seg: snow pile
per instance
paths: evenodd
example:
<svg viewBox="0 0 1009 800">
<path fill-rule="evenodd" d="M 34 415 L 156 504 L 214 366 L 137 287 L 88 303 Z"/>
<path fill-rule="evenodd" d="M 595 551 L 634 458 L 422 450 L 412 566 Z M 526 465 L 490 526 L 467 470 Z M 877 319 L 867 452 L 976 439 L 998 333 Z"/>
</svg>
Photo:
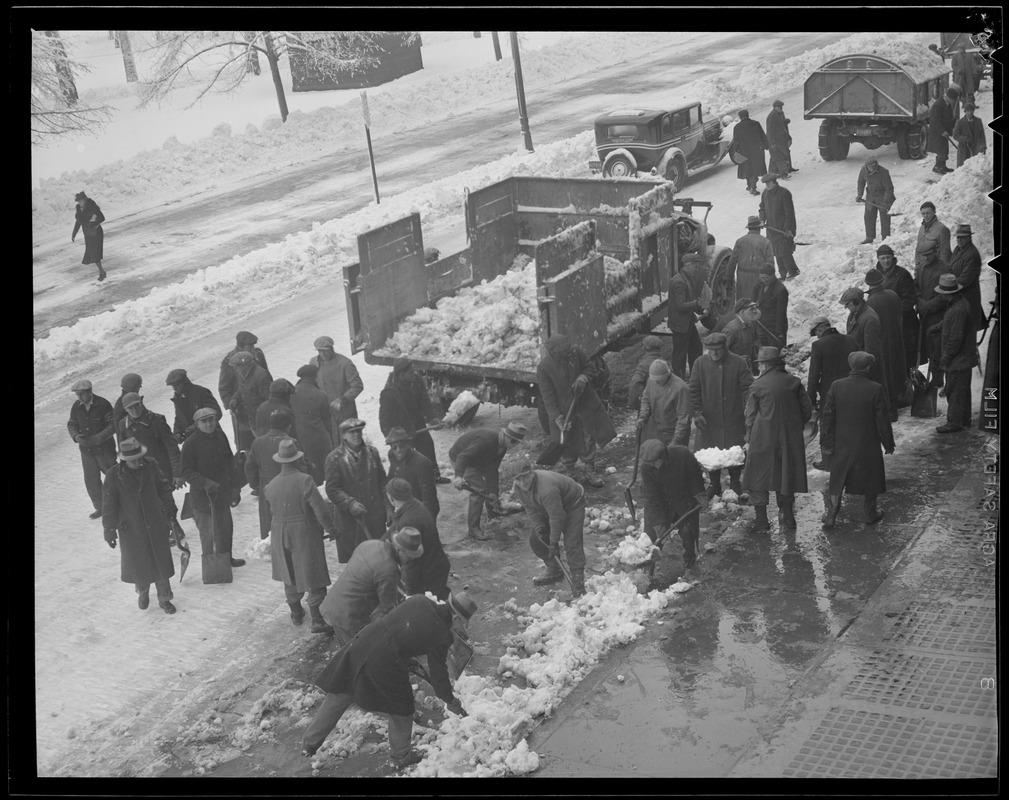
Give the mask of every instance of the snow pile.
<svg viewBox="0 0 1009 800">
<path fill-rule="evenodd" d="M 721 496 L 715 498 L 709 503 L 708 510 L 709 513 L 716 516 L 723 516 L 740 511 L 740 499 L 736 492 L 730 489 L 723 491 Z"/>
<path fill-rule="evenodd" d="M 272 556 L 271 541 L 271 536 L 269 535 L 264 539 L 256 538 L 250 541 L 245 550 L 245 554 L 247 558 L 255 560 L 271 560 Z"/>
<path fill-rule="evenodd" d="M 734 446 L 728 449 L 710 448 L 695 451 L 694 456 L 704 470 L 718 470 L 732 466 L 741 466 L 745 460 L 745 454 L 741 446 Z"/>
<path fill-rule="evenodd" d="M 638 536 L 632 533 L 625 536 L 610 555 L 611 559 L 616 563 L 626 564 L 630 566 L 639 566 L 650 561 L 657 549 L 646 532 L 642 531 Z"/>
<path fill-rule="evenodd" d="M 452 402 L 448 410 L 443 419 L 443 422 L 449 425 L 454 425 L 466 412 L 480 404 L 480 400 L 473 393 L 468 390 L 463 390 Z"/>
<path fill-rule="evenodd" d="M 621 529 L 631 519 L 624 508 L 613 506 L 606 506 L 598 508 L 589 506 L 586 510 L 586 517 L 590 520 L 588 525 L 589 529 L 603 532 Z M 631 531 L 635 529 L 632 524 L 627 530 Z"/>
</svg>

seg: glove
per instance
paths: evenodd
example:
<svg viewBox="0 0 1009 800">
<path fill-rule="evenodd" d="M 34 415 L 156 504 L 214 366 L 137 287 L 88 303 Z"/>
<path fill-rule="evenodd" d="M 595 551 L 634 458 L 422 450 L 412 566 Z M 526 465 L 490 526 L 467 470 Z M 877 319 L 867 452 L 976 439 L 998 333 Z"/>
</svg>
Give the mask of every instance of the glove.
<svg viewBox="0 0 1009 800">
<path fill-rule="evenodd" d="M 357 501 L 352 501 L 349 505 L 349 513 L 356 518 L 364 517 L 367 513 L 367 508 L 361 503 Z"/>
<path fill-rule="evenodd" d="M 89 435 L 82 434 L 78 434 L 76 438 L 77 443 L 82 445 L 89 446 L 93 445 L 93 437 Z"/>
<path fill-rule="evenodd" d="M 216 482 L 211 480 L 206 480 L 204 486 L 205 491 L 211 496 L 216 496 L 220 488 L 220 484 Z"/>
<path fill-rule="evenodd" d="M 863 198 L 861 197 L 856 197 L 856 203 L 863 203 L 865 202 Z"/>
<path fill-rule="evenodd" d="M 886 455 L 890 455 L 894 453 L 895 448 L 893 447 L 889 447 L 891 448 L 885 448 L 884 451 Z"/>
<path fill-rule="evenodd" d="M 647 418 L 638 418 L 636 425 L 636 431 L 641 432 L 645 426 L 647 422 Z"/>
<path fill-rule="evenodd" d="M 552 561 L 559 558 L 559 543 L 549 544 L 548 553 L 548 561 Z"/>
<path fill-rule="evenodd" d="M 706 420 L 703 414 L 698 414 L 693 417 L 695 425 L 699 431 L 704 431 L 706 428 Z"/>
<path fill-rule="evenodd" d="M 342 404 L 342 398 L 337 398 L 330 402 L 330 406 L 333 410 L 340 411 Z"/>
<path fill-rule="evenodd" d="M 104 537 L 106 541 L 110 548 L 115 549 L 117 544 L 117 533 L 115 529 L 106 528 L 104 531 Z"/>
<path fill-rule="evenodd" d="M 555 423 L 561 431 L 566 430 L 567 426 L 565 422 L 565 418 L 563 416 L 559 416 L 555 419 Z"/>
<path fill-rule="evenodd" d="M 241 493 L 240 489 L 233 490 L 230 505 L 233 508 L 239 504 L 241 500 Z"/>
<path fill-rule="evenodd" d="M 467 712 L 463 709 L 460 700 L 456 699 L 451 702 L 446 704 L 446 709 L 456 715 L 463 717 L 468 716 Z"/>
<path fill-rule="evenodd" d="M 455 489 L 459 490 L 463 490 L 464 479 L 459 476 L 454 476 L 452 479 L 452 484 Z"/>
<path fill-rule="evenodd" d="M 233 411 L 237 410 L 241 400 L 237 397 L 233 397 L 229 402 L 228 406 L 229 410 Z"/>
<path fill-rule="evenodd" d="M 586 387 L 589 382 L 589 378 L 585 374 L 581 374 L 577 376 L 574 382 L 573 387 L 576 392 L 582 391 Z"/>
</svg>

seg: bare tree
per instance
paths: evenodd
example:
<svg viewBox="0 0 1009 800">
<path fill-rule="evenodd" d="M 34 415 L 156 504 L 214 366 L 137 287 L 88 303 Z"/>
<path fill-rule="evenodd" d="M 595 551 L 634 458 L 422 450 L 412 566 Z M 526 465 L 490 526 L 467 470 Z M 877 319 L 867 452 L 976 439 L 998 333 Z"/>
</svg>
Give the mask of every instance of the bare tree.
<svg viewBox="0 0 1009 800">
<path fill-rule="evenodd" d="M 258 51 L 254 49 L 250 48 L 248 52 L 248 56 L 246 68 L 247 72 L 257 76 L 261 74 L 261 68 L 258 56 Z M 255 32 L 251 31 L 243 31 L 244 38 L 247 43 L 254 41 L 255 36 Z"/>
<path fill-rule="evenodd" d="M 73 77 L 74 70 L 78 73 L 90 71 L 87 66 L 72 59 L 55 31 L 45 32 L 32 30 L 31 80 L 31 139 L 34 144 L 45 144 L 53 138 L 65 134 L 86 132 L 93 133 L 101 130 L 111 117 L 111 109 L 107 106 L 80 105 Z"/>
<path fill-rule="evenodd" d="M 133 55 L 132 46 L 128 31 L 117 31 L 122 53 L 127 83 L 133 83 L 138 82 L 138 78 L 135 60 Z"/>
</svg>

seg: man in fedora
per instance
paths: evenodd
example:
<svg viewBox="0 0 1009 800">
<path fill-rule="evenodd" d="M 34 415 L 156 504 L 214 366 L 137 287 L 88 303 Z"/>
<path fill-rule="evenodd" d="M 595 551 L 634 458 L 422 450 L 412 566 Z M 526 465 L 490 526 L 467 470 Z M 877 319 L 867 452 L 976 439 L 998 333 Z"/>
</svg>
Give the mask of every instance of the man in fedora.
<svg viewBox="0 0 1009 800">
<path fill-rule="evenodd" d="M 391 537 L 366 540 L 356 547 L 349 561 L 322 602 L 319 612 L 334 629 L 338 646 L 344 646 L 367 624 L 388 614 L 398 602 L 402 567 L 408 561 L 420 558 L 424 552 L 420 533 L 414 529 L 396 531 Z"/>
<path fill-rule="evenodd" d="M 761 195 L 759 215 L 767 230 L 767 236 L 771 243 L 777 264 L 780 277 L 785 280 L 798 276 L 800 272 L 792 255 L 796 247 L 794 239 L 797 229 L 796 218 L 792 196 L 790 191 L 779 185 L 777 173 L 771 172 L 762 176 L 761 181 L 765 187 Z"/>
<path fill-rule="evenodd" d="M 753 215 L 748 217 L 746 227 L 747 233 L 735 241 L 728 265 L 729 274 L 734 274 L 736 283 L 736 297 L 741 298 L 750 298 L 754 286 L 758 283 L 761 268 L 767 265 L 774 266 L 774 249 L 769 239 L 760 233 L 762 226 L 760 216 Z"/>
<path fill-rule="evenodd" d="M 769 170 L 777 174 L 783 179 L 787 179 L 790 172 L 799 171 L 792 167 L 790 156 L 790 146 L 792 142 L 788 127 L 790 120 L 785 117 L 782 100 L 776 99 L 772 104 L 772 109 L 768 114 L 765 123 L 766 135 L 769 147 Z"/>
<path fill-rule="evenodd" d="M 890 455 L 894 452 L 895 446 L 887 400 L 882 386 L 868 377 L 873 355 L 863 351 L 855 351 L 847 356 L 851 374 L 834 382 L 827 393 L 820 420 L 821 428 L 820 435 L 821 447 L 830 464 L 830 479 L 825 495 L 825 513 L 822 520 L 826 528 L 833 527 L 840 507 L 843 493 L 863 495 L 866 522 L 872 526 L 881 520 L 885 512 L 877 508 L 877 496 L 886 491 L 884 463 L 880 448 Z"/>
<path fill-rule="evenodd" d="M 121 397 L 127 415 L 119 423 L 118 440 L 137 439 L 152 456 L 164 476 L 177 489 L 182 487 L 184 483 L 181 477 L 181 467 L 179 446 L 164 416 L 147 409 L 143 402 L 143 397 L 134 392 L 130 392 Z"/>
<path fill-rule="evenodd" d="M 126 411 L 123 405 L 123 399 L 127 393 L 134 393 L 139 394 L 142 386 L 142 380 L 141 376 L 135 373 L 128 373 L 121 378 L 121 395 L 118 397 L 113 406 L 113 420 L 115 428 L 117 442 L 121 442 L 119 435 L 120 424 L 126 415 Z"/>
<path fill-rule="evenodd" d="M 889 403 L 891 421 L 897 421 L 897 407 L 903 394 L 908 373 L 904 358 L 903 326 L 900 299 L 895 292 L 884 288 L 882 275 L 880 271 L 874 268 L 867 271 L 865 278 L 867 289 L 864 303 L 875 311 L 880 321 L 880 330 L 884 367 L 884 385 Z"/>
<path fill-rule="evenodd" d="M 325 699 L 306 730 L 302 753 L 309 758 L 315 754 L 351 704 L 356 703 L 363 711 L 387 714 L 390 757 L 393 768 L 400 771 L 423 760 L 425 754 L 411 748 L 413 717 L 415 709 L 409 663 L 419 656 L 425 656 L 434 690 L 452 714 L 466 716 L 462 704 L 454 695 L 448 673 L 447 661 L 455 630 L 463 631 L 478 607 L 465 591 L 449 594 L 447 602 L 440 602 L 423 595 L 411 596 L 380 620 L 367 625 L 347 646 L 338 651 L 319 676 L 315 683 L 326 692 Z"/>
<path fill-rule="evenodd" d="M 219 403 L 208 388 L 192 383 L 185 369 L 173 369 L 166 378 L 166 384 L 173 389 L 172 402 L 175 408 L 173 432 L 178 443 L 181 444 L 197 430 L 193 417 L 196 411 L 202 408 L 209 408 L 214 411 L 218 422 L 223 416 Z"/>
<path fill-rule="evenodd" d="M 240 501 L 240 493 L 234 473 L 234 457 L 228 438 L 217 423 L 217 412 L 210 408 L 202 408 L 194 414 L 197 431 L 184 441 L 181 452 L 181 477 L 191 486 L 188 495 L 199 532 L 203 553 L 231 553 L 233 541 L 233 521 L 231 508 Z M 233 567 L 243 566 L 245 561 L 232 556 L 230 560 Z"/>
<path fill-rule="evenodd" d="M 417 531 L 421 538 L 423 553 L 419 558 L 408 561 L 402 569 L 402 582 L 406 595 L 429 592 L 443 600 L 448 596 L 447 580 L 450 572 L 450 562 L 441 543 L 436 521 L 429 511 L 413 494 L 409 482 L 403 478 L 391 478 L 385 489 L 392 509 L 390 529 L 386 536 L 390 537 L 400 530 Z"/>
<path fill-rule="evenodd" d="M 404 428 L 394 427 L 388 431 L 386 442 L 390 449 L 388 453 L 389 463 L 388 478 L 390 482 L 395 478 L 405 479 L 410 484 L 412 497 L 420 501 L 436 521 L 440 509 L 433 467 L 430 461 L 413 447 L 413 439 Z"/>
<path fill-rule="evenodd" d="M 460 491 L 464 489 L 464 483 L 482 492 L 497 496 L 499 492 L 499 474 L 500 466 L 506 452 L 525 439 L 527 427 L 517 422 L 510 422 L 501 429 L 489 428 L 478 428 L 463 433 L 455 442 L 449 452 L 449 458 L 453 464 L 455 476 L 452 481 L 453 486 Z M 494 514 L 490 503 L 472 492 L 468 501 L 467 526 L 468 535 L 478 540 L 486 538 L 481 526 L 482 510 L 486 502 L 489 516 Z"/>
<path fill-rule="evenodd" d="M 917 366 L 918 337 L 919 333 L 919 320 L 914 306 L 920 295 L 920 288 L 909 271 L 898 264 L 895 253 L 889 245 L 883 244 L 877 250 L 877 263 L 875 267 L 882 276 L 882 287 L 896 293 L 900 301 L 902 334 L 904 345 L 905 365 L 909 369 Z"/>
<path fill-rule="evenodd" d="M 705 340 L 706 354 L 697 359 L 691 371 L 689 390 L 691 415 L 698 432 L 695 441 L 695 449 L 715 448 L 726 449 L 744 444 L 746 431 L 744 409 L 753 378 L 745 359 L 728 351 L 725 333 L 713 332 Z M 706 497 L 722 496 L 721 469 L 710 471 L 710 484 Z M 738 494 L 742 492 L 740 480 L 742 466 L 728 467 L 731 490 Z"/>
<path fill-rule="evenodd" d="M 759 281 L 752 290 L 751 298 L 760 314 L 755 323 L 760 346 L 770 346 L 782 348 L 787 344 L 789 292 L 782 281 L 775 274 L 773 266 L 765 264 L 760 269 Z"/>
<path fill-rule="evenodd" d="M 642 396 L 636 426 L 643 439 L 656 438 L 666 443 L 687 444 L 689 440 L 691 415 L 689 387 L 685 380 L 673 373 L 665 360 L 657 359 L 649 367 L 649 378 Z"/>
<path fill-rule="evenodd" d="M 942 275 L 935 291 L 946 305 L 941 323 L 937 326 L 941 332 L 938 354 L 938 367 L 945 372 L 945 384 L 947 404 L 947 423 L 935 429 L 940 433 L 956 433 L 971 426 L 971 369 L 978 364 L 978 351 L 974 326 L 970 306 L 955 275 L 948 273 Z"/>
<path fill-rule="evenodd" d="M 859 348 L 853 336 L 839 333 L 826 316 L 818 316 L 810 322 L 809 333 L 815 338 L 811 345 L 807 391 L 813 413 L 819 412 L 832 384 L 837 380 L 847 376 L 849 371 L 848 356 Z M 823 450 L 821 441 L 821 461 L 813 463 L 813 467 L 820 470 L 826 470 L 829 462 Z"/>
<path fill-rule="evenodd" d="M 949 154 L 949 142 L 947 138 L 952 134 L 954 119 L 954 107 L 958 101 L 958 92 L 951 88 L 947 88 L 942 97 L 934 102 L 929 111 L 929 121 L 927 143 L 927 152 L 935 153 L 935 162 L 932 171 L 940 175 L 954 171 L 946 165 Z"/>
<path fill-rule="evenodd" d="M 583 538 L 585 511 L 584 488 L 568 476 L 549 470 L 535 469 L 527 461 L 514 479 L 513 488 L 515 495 L 526 509 L 531 527 L 529 542 L 534 553 L 543 561 L 547 568 L 546 574 L 532 579 L 535 586 L 557 583 L 565 578 L 559 561 L 561 540 L 563 540 L 565 557 L 571 576 L 573 597 L 577 598 L 585 593 L 584 577 L 585 561 Z"/>
<path fill-rule="evenodd" d="M 108 469 L 102 495 L 102 514 L 105 540 L 112 549 L 121 544 L 121 580 L 134 585 L 138 596 L 138 605 L 141 610 L 148 609 L 150 585 L 154 582 L 160 607 L 168 614 L 176 613 L 169 579 L 174 575 L 174 565 L 169 540 L 177 510 L 172 494 L 172 486 L 152 458 L 146 458 L 147 449 L 135 439 L 124 439 L 119 448 L 119 463 Z"/>
<path fill-rule="evenodd" d="M 963 105 L 964 116 L 955 122 L 952 135 L 957 144 L 957 168 L 961 167 L 967 159 L 986 152 L 986 142 L 983 122 L 975 116 L 975 106 L 973 102 L 968 102 Z"/>
<path fill-rule="evenodd" d="M 645 530 L 653 543 L 674 522 L 690 512 L 676 528 L 683 547 L 683 566 L 689 570 L 695 565 L 699 540 L 699 514 L 709 503 L 704 487 L 702 468 L 688 448 L 680 445 L 668 445 L 651 438 L 642 444 L 640 455 Z M 701 506 L 698 510 L 691 512 L 694 505 Z"/>
<path fill-rule="evenodd" d="M 338 532 L 337 543 L 339 563 L 347 563 L 356 547 L 366 540 L 382 538 L 386 530 L 385 488 L 387 476 L 377 448 L 363 440 L 363 432 L 366 422 L 356 418 L 349 418 L 339 424 L 338 429 L 341 442 L 327 457 L 324 470 L 326 495 L 335 506 Z"/>
<path fill-rule="evenodd" d="M 355 397 L 360 395 L 364 388 L 359 372 L 351 359 L 334 351 L 334 340 L 328 336 L 320 336 L 313 341 L 317 354 L 309 363 L 318 367 L 317 380 L 319 387 L 329 396 L 333 431 L 338 430 L 340 423 L 348 419 L 356 419 L 358 415 Z"/>
<path fill-rule="evenodd" d="M 957 247 L 952 254 L 949 271 L 956 276 L 957 280 L 970 307 L 975 330 L 983 330 L 987 323 L 981 300 L 979 281 L 982 265 L 979 251 L 973 243 L 971 226 L 967 224 L 959 224 L 956 230 Z"/>
<path fill-rule="evenodd" d="M 394 360 L 393 368 L 379 397 L 379 424 L 383 435 L 387 437 L 393 428 L 402 428 L 411 434 L 414 448 L 430 462 L 437 482 L 448 484 L 450 480 L 441 476 L 432 435 L 422 428 L 439 426 L 429 395 L 427 383 L 421 375 L 415 372 L 409 359 L 400 357 Z"/>
<path fill-rule="evenodd" d="M 930 261 L 933 246 L 937 246 L 938 250 L 935 256 L 944 266 L 950 264 L 951 260 L 950 231 L 937 217 L 935 204 L 930 201 L 926 201 L 921 204 L 920 209 L 922 223 L 917 232 L 916 246 L 915 277 L 917 278 L 925 264 Z"/>
<path fill-rule="evenodd" d="M 749 494 L 749 503 L 755 507 L 756 517 L 752 532 L 765 532 L 770 530 L 767 512 L 770 491 L 775 491 L 781 529 L 795 530 L 796 526 L 794 515 L 794 495 L 807 492 L 807 483 L 803 427 L 811 417 L 812 409 L 809 398 L 799 379 L 788 373 L 778 348 L 761 347 L 756 358 L 761 372 L 751 385 L 745 409 L 747 436 L 747 456 L 742 478 L 742 488 Z"/>
<path fill-rule="evenodd" d="M 920 293 L 915 305 L 920 321 L 919 351 L 916 359 L 919 365 L 927 363 L 932 376 L 931 386 L 944 386 L 944 379 L 938 364 L 938 334 L 930 332 L 938 331 L 946 305 L 942 296 L 936 292 L 940 279 L 946 272 L 946 266 L 939 258 L 940 246 L 938 241 L 930 240 L 922 246 L 930 248 L 920 255 L 924 258 L 920 272 L 916 279 Z"/>
<path fill-rule="evenodd" d="M 292 623 L 302 625 L 305 612 L 300 602 L 307 592 L 307 600 L 312 620 L 311 633 L 333 634 L 333 630 L 320 613 L 320 605 L 326 596 L 330 581 L 324 544 L 324 533 L 335 534 L 335 528 L 329 507 L 322 497 L 313 479 L 301 467 L 304 454 L 292 438 L 280 439 L 272 460 L 279 465 L 279 473 L 265 484 L 260 502 L 267 505 L 270 520 L 272 579 L 283 582 L 286 600 L 290 608 Z"/>
<path fill-rule="evenodd" d="M 244 464 L 244 472 L 253 496 L 257 497 L 261 539 L 266 539 L 270 534 L 272 526 L 270 504 L 264 500 L 263 490 L 281 471 L 282 462 L 274 458 L 282 442 L 288 439 L 294 440 L 295 447 L 300 448 L 300 444 L 291 432 L 293 418 L 289 410 L 277 409 L 270 415 L 267 432 L 254 440 Z M 302 459 L 297 462 L 296 467 L 299 471 L 311 474 L 303 453 Z"/>
<path fill-rule="evenodd" d="M 721 332 L 725 334 L 728 351 L 744 358 L 753 376 L 757 373 L 755 360 L 759 344 L 759 333 L 757 325 L 761 313 L 755 301 L 746 296 L 737 300 L 735 304 L 733 317 L 726 323 Z M 773 278 L 773 266 L 769 266 L 770 274 Z M 762 269 L 769 268 L 765 264 Z"/>
<path fill-rule="evenodd" d="M 85 378 L 73 384 L 72 391 L 77 397 L 71 408 L 67 426 L 68 433 L 79 447 L 86 489 L 94 508 L 91 519 L 97 519 L 102 516 L 102 477 L 116 462 L 116 447 L 113 440 L 114 426 L 112 405 L 104 398 L 94 394 L 91 382 Z"/>
<path fill-rule="evenodd" d="M 868 244 L 874 241 L 876 230 L 876 218 L 878 213 L 882 240 L 886 240 L 890 234 L 890 218 L 889 211 L 895 201 L 893 184 L 888 170 L 880 166 L 875 156 L 870 156 L 865 162 L 858 175 L 856 203 L 865 203 L 864 219 L 865 239 L 859 244 Z"/>
<path fill-rule="evenodd" d="M 858 349 L 870 353 L 874 358 L 870 371 L 870 378 L 886 387 L 886 398 L 890 396 L 887 380 L 886 364 L 882 338 L 881 322 L 875 310 L 865 302 L 865 293 L 861 288 L 851 287 L 843 292 L 839 301 L 849 313 L 846 323 L 846 333 L 855 339 Z"/>
<path fill-rule="evenodd" d="M 730 151 L 737 166 L 737 178 L 746 181 L 746 189 L 751 195 L 758 196 L 757 180 L 766 170 L 765 152 L 770 147 L 765 133 L 759 122 L 751 119 L 748 110 L 744 109 L 738 112 L 739 120 L 734 127 Z M 741 164 L 737 157 L 742 157 Z"/>
</svg>

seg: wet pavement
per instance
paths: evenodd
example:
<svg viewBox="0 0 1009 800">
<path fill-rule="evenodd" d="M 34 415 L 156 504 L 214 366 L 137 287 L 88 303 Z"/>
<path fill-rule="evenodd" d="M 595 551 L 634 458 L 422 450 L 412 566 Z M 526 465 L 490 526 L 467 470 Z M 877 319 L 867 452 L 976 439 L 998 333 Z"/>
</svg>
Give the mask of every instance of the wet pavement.
<svg viewBox="0 0 1009 800">
<path fill-rule="evenodd" d="M 995 603 L 994 527 L 998 514 L 985 508 L 985 467 L 998 451 L 985 448 L 990 439 L 975 430 L 960 437 L 938 437 L 931 422 L 903 417 L 895 426 L 900 457 L 886 458 L 888 492 L 879 499 L 887 515 L 877 527 L 862 524 L 861 497 L 846 498 L 836 529 L 826 532 L 819 523 L 826 473 L 810 472 L 809 493 L 796 499 L 797 532 L 747 533 L 752 510 L 722 532 L 702 531 L 701 543 L 708 546 L 690 578 L 701 582 L 650 622 L 638 642 L 613 652 L 533 734 L 528 743 L 542 758 L 537 777 L 694 777 L 975 778 L 996 776 Z M 682 569 L 678 552 L 659 568 L 671 581 Z"/>
</svg>

